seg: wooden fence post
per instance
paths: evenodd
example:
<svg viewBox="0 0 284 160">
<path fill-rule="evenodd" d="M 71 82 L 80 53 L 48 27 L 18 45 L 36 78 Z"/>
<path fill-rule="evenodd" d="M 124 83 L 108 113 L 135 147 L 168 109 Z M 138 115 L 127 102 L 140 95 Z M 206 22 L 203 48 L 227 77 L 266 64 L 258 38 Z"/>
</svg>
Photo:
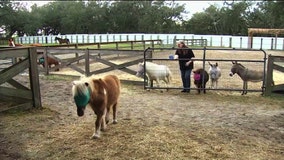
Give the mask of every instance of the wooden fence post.
<svg viewBox="0 0 284 160">
<path fill-rule="evenodd" d="M 75 44 L 75 48 L 77 51 L 78 47 L 78 44 Z M 75 56 L 77 58 L 79 56 L 77 52 L 76 51 Z M 79 64 L 79 60 L 78 59 L 77 64 Z"/>
<path fill-rule="evenodd" d="M 171 47 L 175 47 L 176 45 L 176 36 L 174 36 L 173 42 L 173 46 Z"/>
<path fill-rule="evenodd" d="M 271 50 L 273 50 L 273 38 L 271 38 Z"/>
<path fill-rule="evenodd" d="M 133 41 L 131 41 L 131 42 L 131 50 L 135 49 L 134 48 L 133 44 L 134 45 Z"/>
<path fill-rule="evenodd" d="M 261 45 L 260 49 L 262 49 L 263 43 L 263 38 L 261 38 Z"/>
<path fill-rule="evenodd" d="M 266 85 L 265 91 L 265 95 L 271 95 L 272 90 L 272 86 L 271 85 L 273 81 L 273 63 L 274 59 L 273 61 L 273 56 L 269 55 L 268 58 L 267 70 L 266 79 L 266 83 L 265 87 Z"/>
<path fill-rule="evenodd" d="M 86 49 L 85 54 L 85 75 L 88 76 L 90 75 L 90 68 L 89 55 L 89 49 Z"/>
<path fill-rule="evenodd" d="M 33 107 L 38 108 L 42 108 L 41 99 L 40 89 L 39 80 L 39 76 L 37 62 L 37 55 L 36 48 L 34 47 L 30 48 L 29 49 L 29 71 L 30 85 L 33 96 Z M 45 67 L 48 68 L 48 66 Z"/>
</svg>

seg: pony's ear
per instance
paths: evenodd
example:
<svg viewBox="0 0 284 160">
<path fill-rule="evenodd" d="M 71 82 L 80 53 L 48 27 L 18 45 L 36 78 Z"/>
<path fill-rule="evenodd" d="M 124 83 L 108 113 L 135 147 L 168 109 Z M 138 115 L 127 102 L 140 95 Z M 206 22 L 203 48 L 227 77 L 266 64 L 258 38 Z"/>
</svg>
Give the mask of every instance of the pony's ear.
<svg viewBox="0 0 284 160">
<path fill-rule="evenodd" d="M 72 85 L 76 85 L 78 82 L 79 81 L 74 81 L 73 80 Z"/>
<path fill-rule="evenodd" d="M 212 65 L 208 60 L 209 65 L 212 67 Z"/>
<path fill-rule="evenodd" d="M 216 61 L 216 66 L 217 68 L 218 64 Z"/>
</svg>

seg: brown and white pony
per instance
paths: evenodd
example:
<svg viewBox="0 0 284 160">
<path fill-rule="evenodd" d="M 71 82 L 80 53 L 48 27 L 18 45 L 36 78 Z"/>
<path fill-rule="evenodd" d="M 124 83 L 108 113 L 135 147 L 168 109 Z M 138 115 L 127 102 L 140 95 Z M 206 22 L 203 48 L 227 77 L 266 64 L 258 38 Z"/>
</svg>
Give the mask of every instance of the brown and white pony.
<svg viewBox="0 0 284 160">
<path fill-rule="evenodd" d="M 24 46 L 21 44 L 14 43 L 13 38 L 11 38 L 8 40 L 8 45 L 11 47 L 13 47 Z"/>
<path fill-rule="evenodd" d="M 22 44 L 14 43 L 13 38 L 10 38 L 8 41 L 8 45 L 11 47 L 20 47 L 25 45 Z M 38 47 L 42 46 L 42 44 L 38 43 L 32 43 L 34 44 L 30 44 L 26 46 L 33 46 Z"/>
<path fill-rule="evenodd" d="M 47 56 L 47 63 L 49 68 L 51 68 L 52 65 L 59 66 L 59 61 L 56 59 L 48 55 Z M 40 59 L 39 57 L 38 64 L 41 64 L 44 68 L 45 66 L 45 62 L 44 57 L 43 55 Z M 54 71 L 59 71 L 59 68 L 58 68 Z"/>
<path fill-rule="evenodd" d="M 104 131 L 106 129 L 106 125 L 109 121 L 109 115 L 111 107 L 113 111 L 113 124 L 117 124 L 117 107 L 118 101 L 120 94 L 120 88 L 121 86 L 120 81 L 117 76 L 113 75 L 108 75 L 103 78 L 96 79 L 94 76 L 82 78 L 78 81 L 73 81 L 72 92 L 75 103 L 77 107 L 77 114 L 79 117 L 84 115 L 84 111 L 87 105 L 89 104 L 94 112 L 97 116 L 95 124 L 95 131 L 91 138 L 96 139 L 100 137 L 100 130 Z"/>
</svg>

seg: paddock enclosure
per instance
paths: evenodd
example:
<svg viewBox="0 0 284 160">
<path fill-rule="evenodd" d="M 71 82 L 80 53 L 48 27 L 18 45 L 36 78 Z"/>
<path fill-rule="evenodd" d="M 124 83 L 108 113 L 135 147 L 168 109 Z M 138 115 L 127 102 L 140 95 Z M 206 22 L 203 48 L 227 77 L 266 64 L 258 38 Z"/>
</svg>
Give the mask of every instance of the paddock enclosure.
<svg viewBox="0 0 284 160">
<path fill-rule="evenodd" d="M 60 63 L 58 67 L 46 68 L 38 68 L 46 74 L 56 74 L 76 76 L 87 75 L 85 76 L 94 75 L 104 75 L 110 73 L 114 73 L 120 75 L 123 80 L 141 84 L 142 80 L 146 84 L 146 79 L 142 79 L 135 76 L 137 69 L 138 69 L 137 64 L 143 61 L 151 61 L 160 64 L 168 65 L 173 74 L 173 80 L 170 87 L 161 86 L 158 88 L 155 85 L 150 87 L 151 89 L 182 89 L 178 65 L 178 61 L 169 58 L 174 55 L 176 48 L 149 48 L 145 50 L 126 50 L 104 49 L 82 49 L 56 48 L 54 47 L 50 48 L 44 47 L 46 48 L 38 48 L 37 51 L 43 54 L 44 57 L 50 55 L 57 59 Z M 209 67 L 208 62 L 214 63 L 218 63 L 221 69 L 222 75 L 219 81 L 219 87 L 216 89 L 206 88 L 209 90 L 236 91 L 242 91 L 242 81 L 238 75 L 231 77 L 229 75 L 232 64 L 232 61 L 237 61 L 249 69 L 263 71 L 264 75 L 263 81 L 255 83 L 251 82 L 248 83 L 248 92 L 259 92 L 264 93 L 266 87 L 274 81 L 278 84 L 284 84 L 284 80 L 280 77 L 284 74 L 280 72 L 276 72 L 272 75 L 268 75 L 273 78 L 268 82 L 266 81 L 267 67 L 268 56 L 265 50 L 243 49 L 203 48 L 192 48 L 195 54 L 194 65 L 194 69 L 203 68 L 208 71 Z M 59 67 L 60 67 L 60 72 L 53 72 Z M 196 90 L 195 86 L 191 84 L 191 89 Z M 274 51 L 281 56 L 281 52 Z M 267 96 L 270 92 L 265 92 Z M 281 61 L 277 63 L 282 63 Z"/>
<path fill-rule="evenodd" d="M 197 95 L 193 92 L 186 94 L 180 93 L 180 82 L 178 62 L 174 60 L 169 60 L 169 56 L 174 54 L 175 49 L 157 49 L 150 51 L 132 51 L 96 50 L 59 48 L 53 47 L 41 52 L 51 55 L 60 60 L 61 64 L 59 73 L 52 68 L 47 71 L 40 65 L 34 67 L 39 69 L 38 78 L 42 106 L 42 110 L 30 110 L 22 111 L 8 110 L 0 113 L 0 159 L 133 159 L 238 159 L 242 160 L 253 159 L 268 159 L 277 160 L 283 158 L 283 146 L 284 142 L 283 97 L 266 97 L 257 92 L 250 92 L 245 96 L 241 96 L 239 91 L 210 90 L 205 94 Z M 98 77 L 108 74 L 116 74 L 120 79 L 128 81 L 122 84 L 122 88 L 118 111 L 118 125 L 108 125 L 108 129 L 99 140 L 90 140 L 90 135 L 93 131 L 95 117 L 90 108 L 86 109 L 85 116 L 81 118 L 77 117 L 76 109 L 71 92 L 72 81 L 78 79 L 78 76 L 93 73 Z M 213 63 L 217 61 L 222 71 L 222 75 L 219 84 L 220 88 L 236 89 L 241 88 L 242 82 L 238 76 L 229 77 L 229 72 L 231 65 L 230 59 L 239 60 L 243 65 L 262 70 L 264 65 L 259 61 L 263 60 L 263 53 L 259 51 L 243 51 L 220 49 L 222 50 L 206 50 L 206 59 Z M 144 59 L 169 66 L 173 73 L 173 89 L 162 93 L 155 89 L 148 91 L 144 90 L 144 79 L 138 78 L 134 75 L 138 62 Z M 196 58 L 195 69 L 204 65 L 207 71 L 209 67 L 208 62 L 203 63 L 204 48 L 193 50 Z M 21 69 L 13 79 L 24 85 L 29 85 L 30 81 L 27 69 Z M 276 72 L 272 74 L 275 84 L 283 84 L 283 74 Z M 249 83 L 249 89 L 261 90 L 262 83 Z M 283 56 L 283 52 L 275 51 L 266 52 L 275 56 Z M 245 59 L 258 61 L 257 62 L 240 61 Z M 14 64 L 26 63 L 25 59 Z M 2 80 L 3 73 L 6 69 L 0 71 Z M 32 64 L 36 65 L 35 57 Z M 281 65 L 282 61 L 274 63 Z M 21 57 L 22 53 L 14 56 Z M 89 69 L 85 66 L 89 62 Z M 136 82 L 141 85 L 127 82 Z M 221 62 L 216 59 L 223 59 Z M 43 55 L 38 53 L 38 57 Z M 13 51 L 22 49 L 17 48 Z"/>
</svg>

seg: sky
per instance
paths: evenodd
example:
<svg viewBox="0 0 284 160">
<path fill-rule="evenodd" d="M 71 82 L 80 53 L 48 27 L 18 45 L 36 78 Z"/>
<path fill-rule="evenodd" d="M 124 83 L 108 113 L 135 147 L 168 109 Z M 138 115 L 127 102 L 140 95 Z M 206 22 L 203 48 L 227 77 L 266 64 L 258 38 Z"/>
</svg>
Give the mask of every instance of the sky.
<svg viewBox="0 0 284 160">
<path fill-rule="evenodd" d="M 183 14 L 185 20 L 187 20 L 191 18 L 193 14 L 198 12 L 202 12 L 211 5 L 217 5 L 218 7 L 222 7 L 224 0 L 220 1 L 211 1 L 197 0 L 181 1 L 175 0 L 176 3 L 181 4 L 179 5 L 185 4 L 185 10 L 190 13 L 186 14 Z M 51 1 L 21 1 L 27 4 L 29 6 L 31 6 L 36 3 L 39 6 L 41 6 Z M 227 0 L 229 3 L 233 0 Z"/>
<path fill-rule="evenodd" d="M 218 6 L 218 7 L 222 7 L 224 1 L 206 1 L 198 0 L 200 1 L 195 0 L 193 1 L 175 1 L 180 4 L 185 4 L 185 10 L 190 13 L 186 15 L 184 15 L 184 19 L 186 19 L 186 20 L 190 18 L 191 18 L 191 16 L 195 13 L 202 12 L 211 5 L 215 5 L 214 4 Z"/>
</svg>

